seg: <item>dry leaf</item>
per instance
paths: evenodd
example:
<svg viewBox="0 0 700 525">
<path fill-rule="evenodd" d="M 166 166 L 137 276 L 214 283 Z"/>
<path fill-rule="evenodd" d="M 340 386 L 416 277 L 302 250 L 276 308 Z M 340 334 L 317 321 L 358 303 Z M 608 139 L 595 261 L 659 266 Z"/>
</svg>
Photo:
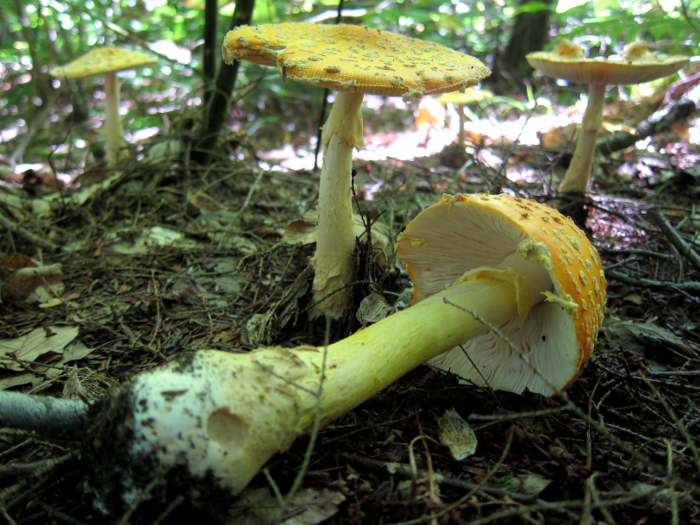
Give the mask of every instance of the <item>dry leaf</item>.
<svg viewBox="0 0 700 525">
<path fill-rule="evenodd" d="M 478 444 L 476 436 L 468 423 L 458 414 L 454 408 L 450 408 L 438 421 L 439 433 L 439 438 L 441 443 L 449 448 L 452 455 L 457 461 L 459 461 L 474 454 Z"/>
<path fill-rule="evenodd" d="M 50 291 L 45 289 L 46 285 L 50 286 L 56 285 L 62 281 L 63 275 L 61 271 L 61 264 L 56 264 L 45 266 L 39 266 L 30 259 L 20 254 L 0 258 L 0 298 L 4 301 L 18 302 L 28 299 L 33 293 L 37 293 L 39 303 L 42 298 L 55 297 L 56 290 Z M 40 287 L 44 288 L 44 294 L 36 292 Z"/>
<path fill-rule="evenodd" d="M 269 525 L 273 523 L 278 523 L 285 525 L 314 525 L 322 522 L 335 514 L 338 510 L 338 505 L 344 501 L 346 497 L 339 493 L 326 489 L 318 490 L 310 488 L 305 488 L 298 491 L 289 503 L 287 514 L 293 515 L 289 519 L 279 522 L 280 512 L 278 501 L 270 492 L 268 488 L 261 488 L 257 489 L 247 489 L 241 494 L 236 502 L 229 510 L 230 519 L 226 522 L 232 525 Z"/>
<path fill-rule="evenodd" d="M 45 328 L 38 328 L 23 336 L 15 339 L 0 339 L 0 361 L 6 370 L 20 371 L 24 368 L 7 354 L 14 354 L 17 360 L 34 362 L 40 357 L 45 357 L 50 353 L 61 354 L 66 346 L 78 335 L 78 327 L 72 326 L 61 327 L 54 326 Z"/>
<path fill-rule="evenodd" d="M 384 318 L 395 310 L 387 303 L 385 298 L 381 295 L 373 292 L 366 296 L 361 302 L 356 315 L 357 320 L 364 326 L 374 323 Z"/>
</svg>

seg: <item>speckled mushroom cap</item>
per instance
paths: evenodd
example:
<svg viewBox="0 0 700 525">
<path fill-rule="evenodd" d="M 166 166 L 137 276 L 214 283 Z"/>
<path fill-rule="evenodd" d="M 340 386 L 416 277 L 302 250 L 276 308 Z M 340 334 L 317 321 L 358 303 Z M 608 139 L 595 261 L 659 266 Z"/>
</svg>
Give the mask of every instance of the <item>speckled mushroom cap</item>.
<svg viewBox="0 0 700 525">
<path fill-rule="evenodd" d="M 229 32 L 224 40 L 223 53 L 226 64 L 241 59 L 263 65 L 277 65 L 285 78 L 335 90 L 389 96 L 401 95 L 408 100 L 420 98 L 424 95 L 461 90 L 474 85 L 491 73 L 477 58 L 447 48 L 437 43 L 427 42 L 381 30 L 352 25 L 330 25 L 307 23 L 283 23 L 241 27 Z"/>
<path fill-rule="evenodd" d="M 398 238 L 397 255 L 403 262 L 414 284 L 412 303 L 416 303 L 453 284 L 465 273 L 481 267 L 496 268 L 515 252 L 524 256 L 522 246 L 529 246 L 528 251 L 539 253 L 537 259 L 550 274 L 553 290 L 545 293 L 546 299 L 531 309 L 522 328 L 517 315 L 501 326 L 500 330 L 531 359 L 557 388 L 565 389 L 578 377 L 593 348 L 604 315 L 606 300 L 606 283 L 600 258 L 588 239 L 572 221 L 553 209 L 530 200 L 501 195 L 444 195 L 439 202 L 420 213 Z M 549 395 L 555 392 L 527 366 L 501 337 L 491 331 L 466 343 L 463 347 L 480 370 L 479 374 L 461 349 L 457 348 L 434 359 L 431 364 L 483 385 L 482 374 L 491 387 L 520 393 L 525 389 Z"/>
<path fill-rule="evenodd" d="M 564 79 L 569 81 L 589 84 L 622 85 L 643 83 L 667 76 L 677 71 L 689 63 L 689 57 L 674 55 L 655 55 L 647 51 L 643 42 L 636 42 L 627 46 L 621 54 L 608 57 L 585 58 L 580 47 L 568 41 L 563 41 L 551 52 L 535 52 L 528 54 L 526 58 L 532 67 L 553 78 Z"/>
<path fill-rule="evenodd" d="M 114 47 L 100 47 L 92 50 L 83 56 L 64 66 L 51 69 L 50 74 L 55 77 L 71 79 L 88 77 L 113 72 L 150 66 L 156 63 L 155 57 L 141 52 Z"/>
<path fill-rule="evenodd" d="M 436 101 L 444 105 L 451 103 L 458 105 L 466 105 L 493 99 L 493 93 L 487 90 L 472 88 L 468 88 L 463 92 L 455 91 L 447 93 L 436 98 Z"/>
</svg>

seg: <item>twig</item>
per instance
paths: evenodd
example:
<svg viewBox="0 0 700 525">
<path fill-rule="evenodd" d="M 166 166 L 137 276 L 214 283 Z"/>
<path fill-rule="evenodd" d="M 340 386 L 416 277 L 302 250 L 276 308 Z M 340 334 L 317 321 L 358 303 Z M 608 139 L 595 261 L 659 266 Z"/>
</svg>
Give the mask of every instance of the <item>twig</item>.
<svg viewBox="0 0 700 525">
<path fill-rule="evenodd" d="M 684 97 L 668 107 L 656 113 L 640 125 L 636 133 L 618 132 L 614 134 L 612 138 L 599 142 L 596 146 L 596 151 L 605 155 L 609 155 L 614 152 L 624 149 L 633 145 L 637 142 L 657 133 L 664 131 L 680 120 L 688 117 L 694 113 L 696 109 L 695 103 L 688 97 Z"/>
<path fill-rule="evenodd" d="M 636 278 L 621 272 L 605 270 L 605 275 L 608 280 L 616 280 L 628 284 L 645 287 L 652 287 L 663 288 L 683 292 L 686 297 L 690 293 L 700 294 L 700 282 L 693 281 L 689 281 L 681 283 L 676 283 L 668 281 L 659 281 L 643 278 Z M 697 301 L 697 299 L 690 297 L 692 299 Z"/>
<path fill-rule="evenodd" d="M 280 515 L 284 516 L 290 504 L 298 490 L 301 486 L 311 461 L 311 459 L 319 433 L 323 412 L 323 386 L 326 376 L 325 376 L 330 335 L 330 318 L 326 316 L 325 320 L 326 324 L 324 340 L 324 348 L 318 388 L 314 394 L 317 399 L 317 406 L 316 415 L 302 463 L 288 492 L 284 499 L 284 503 L 281 507 L 280 511 Z"/>
<path fill-rule="evenodd" d="M 77 439 L 82 437 L 88 425 L 87 415 L 89 406 L 81 401 L 75 401 L 42 396 L 37 396 L 14 392 L 2 391 L 0 395 L 0 426 L 39 432 L 46 435 L 66 435 Z"/>
<path fill-rule="evenodd" d="M 664 259 L 674 259 L 673 255 L 656 252 L 651 250 L 639 249 L 614 249 L 602 247 L 597 247 L 598 251 L 602 253 L 612 254 L 615 255 L 620 254 L 637 255 L 646 256 Z"/>
<path fill-rule="evenodd" d="M 700 370 L 692 370 L 690 371 L 652 371 L 646 372 L 650 375 L 655 376 L 700 376 Z"/>
<path fill-rule="evenodd" d="M 436 483 L 442 486 L 460 490 L 473 491 L 479 491 L 499 498 L 506 497 L 522 503 L 532 503 L 536 501 L 537 497 L 532 495 L 523 494 L 489 486 L 485 484 L 477 484 L 466 481 L 447 478 L 435 473 L 434 478 Z M 409 466 L 392 462 L 386 462 L 370 458 L 363 457 L 352 454 L 342 452 L 338 455 L 347 461 L 360 464 L 366 467 L 388 473 L 395 473 L 403 478 L 410 479 L 413 477 L 412 469 Z M 427 476 L 427 472 L 418 471 L 418 475 L 422 476 Z"/>
<path fill-rule="evenodd" d="M 70 516 L 50 506 L 40 499 L 38 498 L 34 501 L 36 501 L 46 513 L 46 514 L 52 518 L 56 518 L 62 522 L 72 525 L 85 525 L 85 523 Z"/>
<path fill-rule="evenodd" d="M 679 250 L 680 254 L 688 259 L 696 268 L 700 269 L 700 255 L 696 252 L 693 249 L 678 232 L 668 220 L 660 209 L 651 209 L 651 215 L 655 223 L 666 236 L 671 243 L 673 245 Z"/>
<path fill-rule="evenodd" d="M 669 404 L 666 399 L 652 383 L 651 381 L 643 377 L 641 378 L 647 386 L 654 394 L 662 405 L 667 414 L 672 420 L 680 434 L 685 438 L 686 442 L 692 453 L 696 468 L 700 473 L 700 452 L 697 447 L 694 439 L 690 434 L 685 426 L 678 418 L 675 412 Z"/>
<path fill-rule="evenodd" d="M 54 252 L 58 250 L 58 246 L 37 236 L 24 228 L 20 226 L 0 212 L 0 225 L 4 227 L 8 230 L 15 233 L 31 242 L 33 244 L 49 252 Z"/>
</svg>

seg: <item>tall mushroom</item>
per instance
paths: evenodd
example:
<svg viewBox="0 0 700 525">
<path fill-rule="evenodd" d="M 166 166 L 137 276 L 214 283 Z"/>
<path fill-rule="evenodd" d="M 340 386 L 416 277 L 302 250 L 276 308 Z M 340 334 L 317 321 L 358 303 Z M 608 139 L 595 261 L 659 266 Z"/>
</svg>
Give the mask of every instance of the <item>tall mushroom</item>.
<svg viewBox="0 0 700 525">
<path fill-rule="evenodd" d="M 304 23 L 282 23 L 238 28 L 228 33 L 223 46 L 224 60 L 229 64 L 236 60 L 245 60 L 262 65 L 277 66 L 283 79 L 302 82 L 339 91 L 323 130 L 322 139 L 325 147 L 318 202 L 319 220 L 317 246 L 314 261 L 315 276 L 313 286 L 315 307 L 314 315 L 324 314 L 335 320 L 342 317 L 350 306 L 351 294 L 348 288 L 353 276 L 353 253 L 355 241 L 352 231 L 351 177 L 353 148 L 364 147 L 361 107 L 364 94 L 388 96 L 401 96 L 406 100 L 418 99 L 425 95 L 461 90 L 474 85 L 491 73 L 479 60 L 435 43 L 417 40 L 385 31 L 350 25 L 328 25 Z"/>
<path fill-rule="evenodd" d="M 123 130 L 119 116 L 119 110 L 120 88 L 116 73 L 121 71 L 151 66 L 155 64 L 156 60 L 153 56 L 140 52 L 114 47 L 100 47 L 92 50 L 83 56 L 64 66 L 51 69 L 50 74 L 56 78 L 65 79 L 76 79 L 99 75 L 104 75 L 105 105 L 105 124 L 107 144 L 107 155 L 108 165 L 111 169 L 117 166 L 119 159 L 119 153 L 123 139 Z"/>
<path fill-rule="evenodd" d="M 136 377 L 102 407 L 100 423 L 92 425 L 96 432 L 88 438 L 88 461 L 100 466 L 96 486 L 102 485 L 103 497 L 112 490 L 112 504 L 128 505 L 147 489 L 150 497 L 167 497 L 169 488 L 178 483 L 193 495 L 213 486 L 238 494 L 272 455 L 288 448 L 297 436 L 310 432 L 319 413 L 321 427 L 356 406 L 420 364 L 458 345 L 488 332 L 489 328 L 473 317 L 471 311 L 493 326 L 524 325 L 530 337 L 523 356 L 539 366 L 546 379 L 528 381 L 535 373 L 520 373 L 492 385 L 520 392 L 524 386 L 547 395 L 567 387 L 577 377 L 594 344 L 603 317 L 606 285 L 598 255 L 584 234 L 558 212 L 531 201 L 505 196 L 449 195 L 417 217 L 400 237 L 399 250 L 416 282 L 416 304 L 327 347 L 270 348 L 235 354 L 211 350 L 194 353 Z M 502 367 L 496 358 L 477 361 L 484 374 L 492 379 L 494 374 L 514 375 L 511 366 Z M 545 321 L 543 307 L 554 321 Z M 448 269 L 442 260 L 452 261 Z"/>
<path fill-rule="evenodd" d="M 625 47 L 621 54 L 608 57 L 586 58 L 581 47 L 565 39 L 551 52 L 534 52 L 525 56 L 532 67 L 551 77 L 589 84 L 588 103 L 574 153 L 569 167 L 559 187 L 560 192 L 578 191 L 583 193 L 588 190 L 597 134 L 603 122 L 603 111 L 606 86 L 636 84 L 650 81 L 670 75 L 688 64 L 690 58 L 682 56 L 655 55 L 649 52 L 643 42 L 637 41 Z"/>
</svg>

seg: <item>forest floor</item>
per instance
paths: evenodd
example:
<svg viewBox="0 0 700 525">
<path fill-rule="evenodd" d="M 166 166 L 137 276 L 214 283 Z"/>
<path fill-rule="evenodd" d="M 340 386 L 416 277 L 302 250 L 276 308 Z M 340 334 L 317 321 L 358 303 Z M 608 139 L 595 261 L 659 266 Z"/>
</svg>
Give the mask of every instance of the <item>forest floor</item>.
<svg viewBox="0 0 700 525">
<path fill-rule="evenodd" d="M 586 201 L 589 233 L 606 267 L 608 298 L 606 319 L 592 357 L 565 396 L 518 395 L 460 383 L 455 376 L 421 366 L 318 433 L 309 464 L 303 462 L 309 438 L 298 439 L 289 451 L 276 455 L 229 511 L 228 523 L 272 523 L 279 519 L 269 479 L 285 494 L 300 472 L 304 483 L 288 505 L 285 523 L 515 523 L 639 525 L 700 524 L 700 267 L 674 244 L 657 211 L 698 249 L 700 174 L 696 169 L 697 147 L 660 133 L 647 143 L 665 154 L 629 149 L 600 160 L 593 193 Z M 306 170 L 275 169 L 269 157 L 262 165 L 255 149 L 229 139 L 220 147 L 240 159 L 197 168 L 180 153 L 154 161 L 128 160 L 113 174 L 94 168 L 81 176 L 78 190 L 49 188 L 35 179 L 1 187 L 0 211 L 22 229 L 2 232 L 0 346 L 4 371 L 0 376 L 0 388 L 94 401 L 140 372 L 186 352 L 209 348 L 238 352 L 264 345 L 322 344 L 324 333 L 308 321 L 311 258 L 314 245 L 301 243 L 313 225 L 298 220 L 315 204 L 318 176 Z M 390 240 L 419 212 L 445 193 L 504 192 L 556 205 L 554 190 L 568 158 L 559 149 L 469 137 L 469 154 L 448 149 L 430 157 L 407 159 L 382 156 L 355 161 L 356 211 L 383 225 Z M 81 443 L 2 428 L 0 438 L 0 512 L 9 523 L 105 523 L 90 493 L 91 465 L 81 458 Z M 457 462 L 440 442 L 438 419 L 452 407 L 473 427 L 478 443 L 476 454 Z M 140 501 L 115 521 L 123 523 L 180 522 L 197 516 L 180 497 L 167 508 Z M 385 263 L 370 270 L 390 306 L 411 283 L 394 257 L 392 239 L 384 246 Z M 19 268 L 34 264 L 49 268 L 34 282 L 14 278 Z M 361 327 L 354 317 L 337 330 L 345 336 Z M 372 290 L 363 283 L 354 288 L 356 304 Z M 40 280 L 45 286 L 26 297 Z"/>
</svg>

